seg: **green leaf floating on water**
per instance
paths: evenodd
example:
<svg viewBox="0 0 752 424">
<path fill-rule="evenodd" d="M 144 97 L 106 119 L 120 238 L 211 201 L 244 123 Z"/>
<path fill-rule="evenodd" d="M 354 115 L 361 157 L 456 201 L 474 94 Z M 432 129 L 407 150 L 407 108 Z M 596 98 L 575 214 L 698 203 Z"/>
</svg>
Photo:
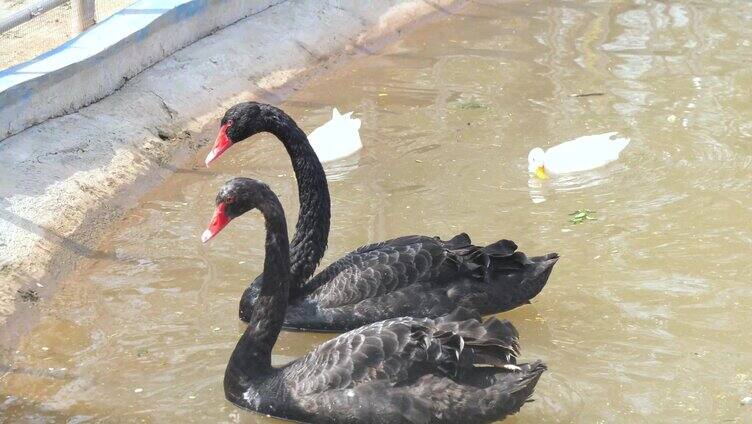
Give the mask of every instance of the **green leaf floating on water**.
<svg viewBox="0 0 752 424">
<path fill-rule="evenodd" d="M 596 212 L 592 210 L 586 209 L 581 209 L 573 212 L 568 215 L 572 217 L 569 220 L 570 223 L 575 224 L 579 224 L 589 220 L 596 220 L 597 218 L 593 216 Z"/>
<path fill-rule="evenodd" d="M 468 100 L 470 101 L 466 101 L 459 104 L 459 108 L 464 110 L 485 109 L 487 108 L 487 106 L 480 102 L 475 100 Z"/>
</svg>

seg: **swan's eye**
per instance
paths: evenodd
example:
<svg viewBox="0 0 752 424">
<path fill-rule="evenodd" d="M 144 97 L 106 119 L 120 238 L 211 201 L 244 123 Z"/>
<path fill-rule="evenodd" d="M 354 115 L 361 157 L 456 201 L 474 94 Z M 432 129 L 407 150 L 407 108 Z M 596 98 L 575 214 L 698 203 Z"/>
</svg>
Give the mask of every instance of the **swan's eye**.
<svg viewBox="0 0 752 424">
<path fill-rule="evenodd" d="M 233 119 L 229 119 L 226 123 L 227 127 L 231 127 L 234 123 L 234 120 Z"/>
<path fill-rule="evenodd" d="M 227 204 L 228 205 L 234 203 L 236 199 L 234 196 L 230 196 L 225 199 L 223 203 Z"/>
</svg>

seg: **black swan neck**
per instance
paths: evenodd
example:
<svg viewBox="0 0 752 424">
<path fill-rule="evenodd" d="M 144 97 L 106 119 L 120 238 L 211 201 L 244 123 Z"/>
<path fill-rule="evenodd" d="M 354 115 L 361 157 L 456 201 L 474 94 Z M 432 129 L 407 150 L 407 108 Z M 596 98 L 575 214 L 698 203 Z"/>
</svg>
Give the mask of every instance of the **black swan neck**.
<svg viewBox="0 0 752 424">
<path fill-rule="evenodd" d="M 271 353 L 283 325 L 285 313 L 288 303 L 290 280 L 289 246 L 284 211 L 277 197 L 269 190 L 267 200 L 258 207 L 266 221 L 266 239 L 265 248 L 264 277 L 257 302 L 256 302 L 248 326 L 238 342 L 230 358 L 225 374 L 224 384 L 226 393 L 239 394 L 246 390 L 254 379 L 273 370 L 271 364 Z"/>
<path fill-rule="evenodd" d="M 299 216 L 291 246 L 290 254 L 291 258 L 292 291 L 293 297 L 302 284 L 312 276 L 327 247 L 330 224 L 330 197 L 324 169 L 304 133 L 289 115 L 276 108 L 271 108 L 272 119 L 269 119 L 269 131 L 282 142 L 290 157 L 297 181 L 300 207 Z"/>
</svg>

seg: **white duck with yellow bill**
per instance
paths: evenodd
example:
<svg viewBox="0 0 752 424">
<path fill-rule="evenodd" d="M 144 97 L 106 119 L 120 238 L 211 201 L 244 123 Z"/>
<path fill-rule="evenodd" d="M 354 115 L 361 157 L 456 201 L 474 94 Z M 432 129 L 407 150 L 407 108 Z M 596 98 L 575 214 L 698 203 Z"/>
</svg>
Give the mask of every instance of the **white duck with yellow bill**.
<svg viewBox="0 0 752 424">
<path fill-rule="evenodd" d="M 528 157 L 528 171 L 540 179 L 548 179 L 550 175 L 554 175 L 586 171 L 598 168 L 618 159 L 621 152 L 630 142 L 630 138 L 618 136 L 616 131 L 600 134 L 580 137 L 552 147 L 545 151 L 538 147 L 531 150 Z"/>
</svg>

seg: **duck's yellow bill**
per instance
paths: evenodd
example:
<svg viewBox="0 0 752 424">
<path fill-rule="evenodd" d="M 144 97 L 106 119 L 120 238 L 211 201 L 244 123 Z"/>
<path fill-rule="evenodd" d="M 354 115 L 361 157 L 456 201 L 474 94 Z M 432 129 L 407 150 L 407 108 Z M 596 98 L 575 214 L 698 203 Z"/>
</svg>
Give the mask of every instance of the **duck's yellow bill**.
<svg viewBox="0 0 752 424">
<path fill-rule="evenodd" d="M 541 166 L 536 168 L 535 173 L 536 177 L 542 180 L 547 179 L 550 177 L 547 175 L 543 166 Z"/>
</svg>

